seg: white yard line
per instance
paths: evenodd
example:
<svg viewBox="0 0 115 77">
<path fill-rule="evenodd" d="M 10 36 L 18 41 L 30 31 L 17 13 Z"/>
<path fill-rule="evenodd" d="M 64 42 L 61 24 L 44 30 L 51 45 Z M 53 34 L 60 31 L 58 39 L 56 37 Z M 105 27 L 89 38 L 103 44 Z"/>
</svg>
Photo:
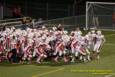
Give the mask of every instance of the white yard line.
<svg viewBox="0 0 115 77">
<path fill-rule="evenodd" d="M 49 74 L 54 73 L 58 71 L 60 71 L 64 69 L 65 68 L 59 68 L 59 69 L 46 72 L 39 74 L 34 75 L 31 77 L 38 77 Z"/>
</svg>

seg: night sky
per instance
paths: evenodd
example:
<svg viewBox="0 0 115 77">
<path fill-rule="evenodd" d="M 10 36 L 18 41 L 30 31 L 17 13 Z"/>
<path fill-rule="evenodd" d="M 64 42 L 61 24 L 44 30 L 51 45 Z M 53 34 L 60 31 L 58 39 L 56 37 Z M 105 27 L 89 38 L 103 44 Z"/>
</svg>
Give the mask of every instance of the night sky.
<svg viewBox="0 0 115 77">
<path fill-rule="evenodd" d="M 8 11 L 7 10 L 5 14 L 3 15 L 8 16 L 10 15 L 8 14 L 12 15 L 10 14 L 11 12 L 12 11 L 8 9 L 12 9 L 10 8 L 17 6 L 21 7 L 22 14 L 25 16 L 28 16 L 36 18 L 36 17 L 38 18 L 40 17 L 46 19 L 50 19 L 59 18 L 73 16 L 84 15 L 85 13 L 85 7 L 86 1 L 84 0 L 0 0 L 0 4 L 1 2 L 4 6 L 6 10 L 7 7 Z M 87 1 L 91 1 L 95 2 L 93 1 L 104 2 L 108 2 L 108 0 L 89 0 Z M 115 0 L 109 0 L 109 2 L 115 2 Z M 8 12 L 10 13 L 6 13 Z"/>
</svg>

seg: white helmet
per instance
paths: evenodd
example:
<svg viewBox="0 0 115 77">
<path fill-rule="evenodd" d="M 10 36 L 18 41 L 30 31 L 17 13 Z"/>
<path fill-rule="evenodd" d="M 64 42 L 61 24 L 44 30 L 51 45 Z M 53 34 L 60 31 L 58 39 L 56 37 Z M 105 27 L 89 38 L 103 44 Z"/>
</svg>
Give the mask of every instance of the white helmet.
<svg viewBox="0 0 115 77">
<path fill-rule="evenodd" d="M 29 40 L 28 38 L 29 43 L 33 43 L 34 41 L 33 40 L 29 38 Z"/>
<path fill-rule="evenodd" d="M 43 41 L 44 40 L 47 38 L 43 36 L 41 37 Z"/>
<path fill-rule="evenodd" d="M 40 37 L 42 35 L 39 33 L 37 33 L 37 36 Z"/>
<path fill-rule="evenodd" d="M 95 30 L 92 30 L 91 33 L 95 33 Z"/>
<path fill-rule="evenodd" d="M 14 30 L 15 28 L 13 25 L 12 29 Z"/>
<path fill-rule="evenodd" d="M 53 30 L 55 31 L 57 28 L 56 27 L 52 27 Z"/>
<path fill-rule="evenodd" d="M 87 35 L 90 35 L 91 33 L 92 32 L 88 32 Z"/>
<path fill-rule="evenodd" d="M 82 35 L 81 40 L 85 40 L 85 37 L 83 36 Z"/>
<path fill-rule="evenodd" d="M 42 25 L 42 29 L 45 29 L 47 27 L 43 26 Z"/>
<path fill-rule="evenodd" d="M 67 34 L 69 32 L 67 31 L 63 31 L 64 34 Z"/>
<path fill-rule="evenodd" d="M 101 34 L 101 33 L 100 29 L 98 32 L 97 30 L 97 34 Z"/>
</svg>

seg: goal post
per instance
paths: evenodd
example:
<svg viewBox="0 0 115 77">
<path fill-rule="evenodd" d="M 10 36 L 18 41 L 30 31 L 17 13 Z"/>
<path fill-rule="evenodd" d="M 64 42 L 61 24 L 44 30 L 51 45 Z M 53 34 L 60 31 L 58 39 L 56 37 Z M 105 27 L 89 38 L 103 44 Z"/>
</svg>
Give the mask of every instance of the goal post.
<svg viewBox="0 0 115 77">
<path fill-rule="evenodd" d="M 86 29 L 92 28 L 105 29 L 115 29 L 115 3 L 113 2 L 91 2 L 87 1 L 86 4 L 86 21 L 85 25 Z"/>
</svg>

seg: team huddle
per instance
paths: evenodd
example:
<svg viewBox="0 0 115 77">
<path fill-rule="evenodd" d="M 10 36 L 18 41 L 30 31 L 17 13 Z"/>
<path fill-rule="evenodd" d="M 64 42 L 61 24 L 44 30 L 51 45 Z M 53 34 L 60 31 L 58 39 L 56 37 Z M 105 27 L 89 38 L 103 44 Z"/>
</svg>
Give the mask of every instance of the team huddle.
<svg viewBox="0 0 115 77">
<path fill-rule="evenodd" d="M 2 62 L 5 60 L 6 60 L 12 63 L 22 63 L 26 62 L 30 63 L 34 60 L 37 63 L 42 63 L 44 60 L 49 59 L 57 63 L 61 61 L 64 61 L 65 63 L 70 62 L 75 62 L 79 61 L 86 62 L 90 61 L 94 59 L 99 59 L 99 54 L 102 47 L 105 41 L 104 35 L 99 31 L 92 30 L 90 31 L 85 35 L 84 36 L 78 27 L 76 30 L 69 32 L 59 25 L 58 27 L 52 27 L 52 29 L 49 29 L 44 26 L 41 28 L 37 28 L 35 29 L 27 27 L 26 30 L 18 29 L 20 28 L 16 29 L 15 27 L 5 28 L 5 29 L 0 31 L 0 62 Z"/>
</svg>

